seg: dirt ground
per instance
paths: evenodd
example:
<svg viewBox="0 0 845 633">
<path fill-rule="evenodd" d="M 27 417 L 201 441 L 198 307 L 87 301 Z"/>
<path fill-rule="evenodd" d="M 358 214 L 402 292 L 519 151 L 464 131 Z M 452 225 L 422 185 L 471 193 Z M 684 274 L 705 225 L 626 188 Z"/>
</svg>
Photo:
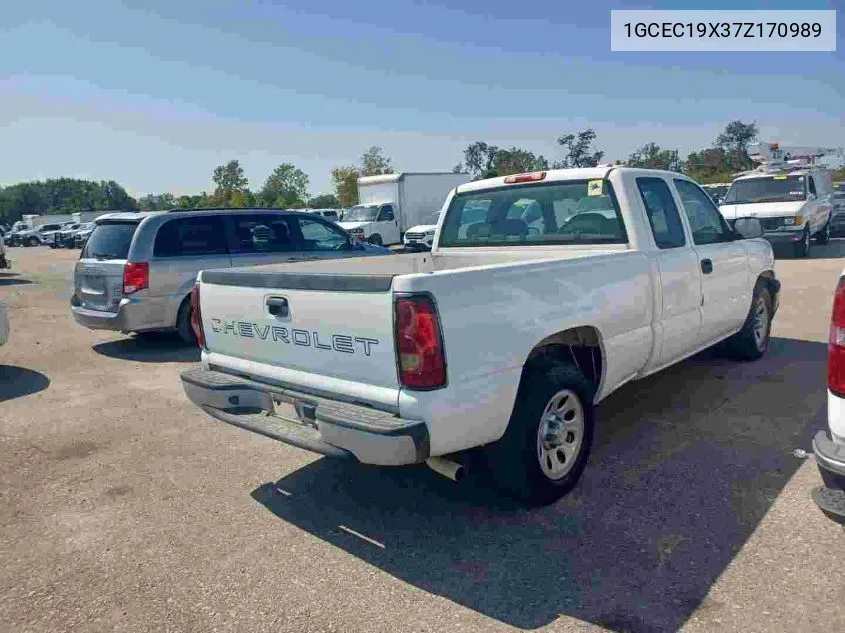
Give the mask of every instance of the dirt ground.
<svg viewBox="0 0 845 633">
<path fill-rule="evenodd" d="M 756 363 L 736 364 L 707 352 L 653 377 L 626 386 L 600 405 L 598 442 L 584 478 L 574 493 L 554 506 L 527 512 L 489 491 L 475 476 L 458 486 L 424 468 L 380 469 L 335 462 L 217 423 L 190 405 L 182 393 L 178 373 L 198 360 L 198 353 L 165 336 L 151 342 L 76 327 L 69 313 L 70 280 L 77 251 L 13 248 L 13 273 L 0 273 L 0 297 L 10 304 L 12 338 L 0 354 L 0 631 L 45 631 L 501 631 L 539 628 L 550 631 L 844 631 L 845 623 L 845 533 L 817 511 L 808 494 L 820 481 L 814 464 L 791 456 L 795 447 L 809 448 L 812 434 L 825 424 L 826 339 L 832 292 L 845 260 L 845 241 L 835 241 L 808 259 L 777 262 L 784 293 L 768 356 Z"/>
</svg>

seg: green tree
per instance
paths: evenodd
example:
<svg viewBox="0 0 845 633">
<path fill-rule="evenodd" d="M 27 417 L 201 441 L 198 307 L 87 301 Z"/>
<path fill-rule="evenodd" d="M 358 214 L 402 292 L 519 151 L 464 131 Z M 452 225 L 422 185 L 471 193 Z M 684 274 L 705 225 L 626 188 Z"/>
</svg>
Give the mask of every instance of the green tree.
<svg viewBox="0 0 845 633">
<path fill-rule="evenodd" d="M 339 204 L 337 198 L 334 194 L 322 194 L 312 198 L 307 201 L 307 207 L 319 209 L 320 208 L 338 208 Z"/>
<path fill-rule="evenodd" d="M 274 169 L 274 170 L 266 180 L 262 189 L 259 193 L 259 197 L 263 206 L 283 208 L 301 206 L 308 197 L 309 178 L 302 170 L 289 163 L 283 163 Z"/>
<path fill-rule="evenodd" d="M 244 174 L 244 170 L 239 164 L 239 160 L 232 160 L 224 165 L 220 165 L 214 169 L 212 179 L 216 186 L 215 190 L 212 196 L 212 201 L 215 206 L 226 207 L 230 206 L 231 201 L 235 192 L 242 192 L 247 189 L 248 181 Z"/>
<path fill-rule="evenodd" d="M 338 204 L 343 208 L 347 208 L 358 204 L 358 190 L 357 181 L 361 171 L 355 166 L 348 166 L 344 167 L 337 167 L 332 169 L 332 180 Z"/>
<path fill-rule="evenodd" d="M 604 151 L 593 150 L 592 145 L 596 138 L 596 134 L 594 130 L 588 129 L 574 134 L 567 134 L 562 136 L 557 139 L 557 143 L 566 149 L 566 154 L 562 160 L 555 163 L 554 168 L 573 168 L 594 167 L 599 164 L 604 155 Z"/>
<path fill-rule="evenodd" d="M 503 176 L 540 170 L 548 169 L 549 165 L 547 160 L 541 155 L 535 156 L 534 153 L 514 147 L 507 149 L 498 149 L 493 158 L 493 168 L 497 176 Z"/>
<path fill-rule="evenodd" d="M 662 149 L 656 144 L 652 142 L 647 144 L 633 152 L 630 156 L 626 164 L 630 167 L 635 167 L 653 169 L 657 169 L 680 172 L 684 166 L 677 150 Z"/>
<path fill-rule="evenodd" d="M 476 180 L 493 177 L 497 175 L 495 164 L 496 155 L 499 151 L 498 147 L 494 145 L 490 145 L 484 142 L 477 141 L 470 144 L 464 151 L 464 164 L 467 170 Z"/>
<path fill-rule="evenodd" d="M 172 209 L 177 207 L 176 201 L 174 195 L 170 193 L 165 193 L 161 194 L 149 194 L 140 198 L 138 201 L 139 207 L 141 211 L 155 211 Z"/>
<path fill-rule="evenodd" d="M 360 173 L 364 176 L 370 176 L 394 173 L 391 163 L 391 159 L 384 155 L 382 148 L 377 146 L 373 146 L 364 152 L 361 158 L 361 164 Z"/>
<path fill-rule="evenodd" d="M 707 148 L 696 152 L 691 152 L 688 156 L 683 169 L 684 173 L 698 182 L 704 184 L 724 182 L 730 182 L 733 177 L 733 170 L 723 149 L 719 148 Z"/>
<path fill-rule="evenodd" d="M 755 122 L 746 124 L 739 120 L 728 123 L 723 132 L 719 134 L 715 142 L 715 146 L 724 150 L 729 160 L 730 166 L 736 171 L 751 169 L 755 164 L 748 155 L 746 147 L 758 137 L 758 129 Z"/>
</svg>

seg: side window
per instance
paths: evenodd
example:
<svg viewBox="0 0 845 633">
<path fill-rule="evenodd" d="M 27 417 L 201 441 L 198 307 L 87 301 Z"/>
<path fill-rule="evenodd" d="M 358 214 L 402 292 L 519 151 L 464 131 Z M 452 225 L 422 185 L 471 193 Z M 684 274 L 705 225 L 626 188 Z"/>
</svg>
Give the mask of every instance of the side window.
<svg viewBox="0 0 845 633">
<path fill-rule="evenodd" d="M 223 223 L 219 216 L 194 217 L 169 220 L 159 228 L 155 240 L 153 254 L 157 257 L 181 257 L 223 254 L 227 254 L 227 248 Z"/>
<path fill-rule="evenodd" d="M 338 229 L 324 222 L 308 218 L 301 217 L 297 219 L 299 223 L 299 227 L 303 238 L 302 250 L 312 251 L 342 250 L 349 241 L 347 235 Z"/>
<path fill-rule="evenodd" d="M 808 192 L 813 195 L 817 197 L 817 191 L 816 189 L 814 180 L 812 176 L 808 176 Z"/>
<path fill-rule="evenodd" d="M 692 232 L 694 244 L 703 245 L 731 241 L 732 235 L 728 226 L 721 214 L 715 206 L 709 196 L 696 185 L 689 181 L 674 178 L 674 183 L 676 187 Z"/>
<path fill-rule="evenodd" d="M 656 244 L 660 249 L 666 249 L 680 247 L 686 244 L 683 228 L 679 213 L 667 183 L 662 178 L 650 177 L 636 178 L 637 184 L 648 218 Z"/>
<path fill-rule="evenodd" d="M 233 213 L 231 217 L 234 230 L 234 253 L 268 253 L 291 252 L 297 250 L 297 243 L 289 223 L 289 219 L 279 214 L 249 214 Z"/>
<path fill-rule="evenodd" d="M 378 217 L 378 221 L 389 221 L 395 219 L 394 212 L 392 205 L 387 204 L 382 206 Z"/>
</svg>

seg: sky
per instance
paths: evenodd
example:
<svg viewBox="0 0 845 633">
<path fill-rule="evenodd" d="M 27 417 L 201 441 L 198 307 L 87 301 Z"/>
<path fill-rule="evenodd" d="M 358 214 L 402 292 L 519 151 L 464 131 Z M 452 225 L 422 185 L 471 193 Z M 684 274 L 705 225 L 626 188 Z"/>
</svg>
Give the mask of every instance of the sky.
<svg viewBox="0 0 845 633">
<path fill-rule="evenodd" d="M 449 170 L 462 159 L 463 148 L 474 141 L 521 147 L 553 159 L 561 156 L 556 137 L 590 127 L 597 131 L 597 147 L 610 159 L 622 159 L 649 141 L 685 153 L 710 145 L 729 120 L 756 121 L 763 139 L 803 145 L 845 146 L 845 58 L 841 12 L 836 53 L 623 53 L 610 51 L 610 9 L 734 8 L 735 2 L 673 2 L 460 0 L 340 0 L 236 1 L 98 0 L 70 2 L 32 0 L 4 4 L 0 39 L 0 184 L 63 176 L 119 181 L 133 196 L 168 191 L 178 194 L 212 190 L 211 173 L 216 165 L 238 158 L 254 191 L 278 163 L 291 162 L 309 174 L 312 194 L 331 192 L 331 167 L 354 164 L 369 145 L 382 146 L 398 171 Z M 842 9 L 843 0 L 743 3 L 743 8 L 792 9 Z"/>
</svg>

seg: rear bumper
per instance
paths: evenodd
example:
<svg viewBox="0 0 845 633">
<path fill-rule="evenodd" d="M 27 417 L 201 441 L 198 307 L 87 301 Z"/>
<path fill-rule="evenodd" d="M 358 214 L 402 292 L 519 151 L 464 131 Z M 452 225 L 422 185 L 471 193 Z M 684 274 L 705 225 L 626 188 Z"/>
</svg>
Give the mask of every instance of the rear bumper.
<svg viewBox="0 0 845 633">
<path fill-rule="evenodd" d="M 216 419 L 287 444 L 332 457 L 353 457 L 363 463 L 379 465 L 402 465 L 424 462 L 429 456 L 429 433 L 424 421 L 401 419 L 391 413 L 372 408 L 308 394 L 230 375 L 222 372 L 197 367 L 183 372 L 181 378 L 186 395 L 197 406 Z"/>
<path fill-rule="evenodd" d="M 825 485 L 813 491 L 812 498 L 826 516 L 838 523 L 845 525 L 845 444 L 833 441 L 825 431 L 819 431 L 813 439 L 813 450 L 818 468 Z"/>
</svg>

